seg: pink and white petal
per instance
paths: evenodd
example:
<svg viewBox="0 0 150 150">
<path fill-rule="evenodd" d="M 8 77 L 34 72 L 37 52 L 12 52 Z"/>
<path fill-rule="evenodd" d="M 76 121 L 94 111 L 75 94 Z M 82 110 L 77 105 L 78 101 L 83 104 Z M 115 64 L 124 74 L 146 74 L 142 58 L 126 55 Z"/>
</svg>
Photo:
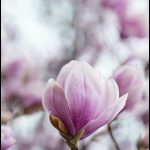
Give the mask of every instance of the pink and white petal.
<svg viewBox="0 0 150 150">
<path fill-rule="evenodd" d="M 102 77 L 102 79 L 101 80 L 100 76 L 91 66 L 84 62 L 82 62 L 74 68 L 69 75 L 66 82 L 65 89 L 65 95 L 70 109 L 71 115 L 76 131 L 77 131 L 80 129 L 92 119 L 96 118 L 102 108 L 101 105 L 102 107 L 104 96 L 105 82 Z"/>
<path fill-rule="evenodd" d="M 65 125 L 69 131 L 69 133 L 73 135 L 73 136 L 75 135 L 75 131 L 73 126 L 73 122 L 72 122 L 69 109 L 68 104 L 65 98 L 64 92 L 56 83 L 53 79 L 50 79 L 47 84 L 47 85 L 42 101 L 42 103 L 46 111 L 51 114 L 56 115 Z"/>
<path fill-rule="evenodd" d="M 83 137 L 80 139 L 83 139 L 91 134 L 101 127 L 111 122 L 119 113 L 124 107 L 127 99 L 127 94 L 123 96 L 116 102 L 110 107 L 105 110 L 97 119 L 91 121 L 86 125 L 82 128 L 85 130 Z"/>
<path fill-rule="evenodd" d="M 117 103 L 115 112 L 114 113 L 111 120 L 113 120 L 125 106 L 127 101 L 128 95 L 128 93 L 120 97 Z"/>
<path fill-rule="evenodd" d="M 106 100 L 107 104 L 106 102 L 105 106 L 109 106 L 114 102 L 119 99 L 119 89 L 117 83 L 116 84 L 115 80 L 111 79 L 110 80 L 109 79 L 107 83 L 107 87 L 106 91 L 107 89 L 106 96 Z"/>
<path fill-rule="evenodd" d="M 58 76 L 56 81 L 59 85 L 60 87 L 64 89 L 64 86 L 67 78 L 72 69 L 78 64 L 78 62 L 73 60 L 73 61 L 70 62 L 63 67 L 60 72 Z"/>
<path fill-rule="evenodd" d="M 134 73 L 137 72 L 137 68 L 133 66 L 127 65 L 123 65 L 125 66 L 121 67 L 117 70 L 116 71 L 114 75 L 114 78 L 116 78 L 116 77 L 121 79 L 119 80 L 125 79 L 126 79 L 126 80 L 131 82 L 132 80 L 133 74 L 137 75 Z"/>
</svg>

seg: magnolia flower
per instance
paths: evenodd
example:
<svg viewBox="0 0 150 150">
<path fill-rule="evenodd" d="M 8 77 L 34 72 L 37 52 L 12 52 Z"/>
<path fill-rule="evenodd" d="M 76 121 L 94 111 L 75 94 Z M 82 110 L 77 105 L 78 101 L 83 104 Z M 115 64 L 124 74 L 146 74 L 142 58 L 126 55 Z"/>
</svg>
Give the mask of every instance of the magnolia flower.
<svg viewBox="0 0 150 150">
<path fill-rule="evenodd" d="M 82 130 L 84 132 L 81 138 L 82 139 L 88 136 L 101 127 L 112 121 L 124 107 L 127 98 L 127 94 L 119 98 L 119 90 L 117 85 L 114 80 L 106 80 L 101 74 L 97 72 L 88 64 L 84 62 L 71 61 L 71 62 L 64 66 L 60 72 L 56 81 L 54 79 L 50 79 L 47 84 L 47 86 L 43 98 L 43 105 L 46 111 L 52 116 L 56 116 L 56 118 L 51 117 L 52 124 L 64 134 L 69 134 L 73 138 Z M 57 125 L 56 126 L 56 122 L 60 119 L 63 122 Z"/>
<path fill-rule="evenodd" d="M 138 68 L 138 67 L 127 65 L 126 65 L 117 70 L 113 76 L 119 87 L 120 95 L 127 93 L 128 93 L 128 98 L 125 107 L 125 109 L 130 110 L 136 105 L 138 101 L 142 99 L 144 87 L 144 73 L 143 69 Z"/>
<path fill-rule="evenodd" d="M 12 131 L 11 128 L 7 127 L 9 126 L 2 125 L 1 128 L 1 150 L 6 150 L 10 147 L 15 143 L 15 141 L 12 135 Z"/>
</svg>

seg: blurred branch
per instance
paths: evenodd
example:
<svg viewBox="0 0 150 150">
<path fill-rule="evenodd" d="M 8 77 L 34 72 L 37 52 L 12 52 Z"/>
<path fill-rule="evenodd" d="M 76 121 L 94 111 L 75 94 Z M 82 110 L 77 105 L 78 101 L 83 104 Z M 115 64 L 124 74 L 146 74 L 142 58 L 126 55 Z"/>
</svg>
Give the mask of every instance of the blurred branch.
<svg viewBox="0 0 150 150">
<path fill-rule="evenodd" d="M 34 105 L 21 109 L 20 109 L 15 112 L 6 111 L 1 114 L 1 124 L 5 124 L 10 121 L 20 116 L 25 115 L 29 115 L 36 112 L 44 110 L 43 109 L 43 108 L 42 104 L 36 104 L 38 105 Z"/>
<path fill-rule="evenodd" d="M 107 130 L 105 130 L 101 132 L 94 135 L 91 139 L 87 144 L 83 144 L 81 148 L 81 150 L 85 150 L 89 147 L 91 143 L 97 141 L 99 137 L 106 135 L 108 133 Z"/>
<path fill-rule="evenodd" d="M 89 147 L 92 142 L 95 142 L 99 140 L 97 139 L 101 137 L 102 136 L 106 136 L 104 135 L 108 134 L 108 129 L 105 130 L 100 132 L 94 135 L 91 139 L 87 144 L 83 144 L 81 150 L 85 150 Z M 117 124 L 115 125 L 112 127 L 111 126 L 111 131 L 113 128 L 113 130 L 117 128 L 119 126 Z M 117 120 L 117 119 L 119 115 L 113 120 L 113 121 Z"/>
<path fill-rule="evenodd" d="M 44 110 L 42 104 L 36 104 L 32 105 L 23 109 L 23 114 L 24 114 L 28 115 L 39 111 L 43 111 Z"/>
<path fill-rule="evenodd" d="M 1 124 L 6 124 L 8 121 L 13 119 L 14 118 L 12 113 L 8 112 L 4 112 L 6 113 L 2 113 L 1 116 Z"/>
<path fill-rule="evenodd" d="M 149 62 L 147 62 L 144 69 L 145 69 L 145 73 L 148 77 L 149 73 Z"/>
<path fill-rule="evenodd" d="M 108 131 L 113 142 L 116 149 L 116 150 L 120 150 L 119 146 L 114 137 L 112 132 L 111 123 L 109 123 L 108 126 Z"/>
<path fill-rule="evenodd" d="M 137 149 L 140 150 L 144 150 L 149 149 L 149 131 L 148 134 L 147 132 L 143 138 L 140 137 L 138 141 L 137 142 Z"/>
</svg>

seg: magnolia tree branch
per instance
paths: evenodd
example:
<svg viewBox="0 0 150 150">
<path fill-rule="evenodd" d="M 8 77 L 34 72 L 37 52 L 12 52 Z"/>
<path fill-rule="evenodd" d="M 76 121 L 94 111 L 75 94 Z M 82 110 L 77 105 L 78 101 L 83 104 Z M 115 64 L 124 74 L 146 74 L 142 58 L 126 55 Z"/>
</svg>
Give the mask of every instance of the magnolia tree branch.
<svg viewBox="0 0 150 150">
<path fill-rule="evenodd" d="M 22 108 L 18 110 L 13 112 L 7 111 L 2 112 L 1 117 L 1 124 L 5 124 L 10 121 L 20 116 L 25 115 L 29 115 L 36 112 L 41 111 L 43 111 L 43 107 L 42 104 L 39 104 L 31 106 L 24 108 Z"/>
<path fill-rule="evenodd" d="M 107 129 L 108 127 L 108 131 L 113 142 L 116 149 L 116 150 L 120 150 L 119 146 L 114 137 L 112 132 L 111 123 L 109 123 Z"/>
</svg>

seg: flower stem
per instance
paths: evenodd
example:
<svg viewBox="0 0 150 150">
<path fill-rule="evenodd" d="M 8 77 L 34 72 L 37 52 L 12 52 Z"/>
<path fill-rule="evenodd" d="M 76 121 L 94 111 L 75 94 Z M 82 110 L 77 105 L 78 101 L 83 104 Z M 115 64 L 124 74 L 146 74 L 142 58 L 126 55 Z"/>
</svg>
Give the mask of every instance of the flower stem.
<svg viewBox="0 0 150 150">
<path fill-rule="evenodd" d="M 143 148 L 138 148 L 138 150 L 146 150 Z"/>
<path fill-rule="evenodd" d="M 113 142 L 116 149 L 116 150 L 120 150 L 119 146 L 114 137 L 112 132 L 111 123 L 109 123 L 108 126 L 108 131 Z"/>
<path fill-rule="evenodd" d="M 76 147 L 72 147 L 71 150 L 78 150 L 78 148 Z"/>
<path fill-rule="evenodd" d="M 71 140 L 67 140 L 66 143 L 70 148 L 72 150 L 78 150 L 78 146 L 77 145 L 79 141 L 83 135 L 84 134 L 84 130 L 82 128 L 81 131 L 80 129 L 74 139 L 70 141 Z"/>
</svg>

